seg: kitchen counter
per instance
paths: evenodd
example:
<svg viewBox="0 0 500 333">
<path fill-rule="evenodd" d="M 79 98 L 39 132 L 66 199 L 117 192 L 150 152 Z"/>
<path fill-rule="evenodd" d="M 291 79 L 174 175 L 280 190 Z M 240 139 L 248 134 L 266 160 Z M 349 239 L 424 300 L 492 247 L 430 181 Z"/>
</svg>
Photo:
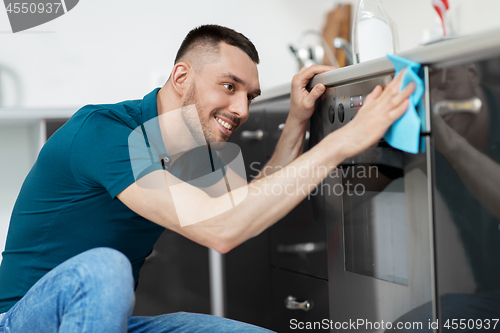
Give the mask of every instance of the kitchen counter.
<svg viewBox="0 0 500 333">
<path fill-rule="evenodd" d="M 459 61 L 464 63 L 469 59 L 477 59 L 479 53 L 481 58 L 486 58 L 499 52 L 500 48 L 500 29 L 496 29 L 490 31 L 478 34 L 448 39 L 423 46 L 397 54 L 398 56 L 426 65 L 430 65 L 438 63 L 442 66 L 449 66 L 454 64 Z M 316 75 L 310 82 L 311 87 L 319 83 L 331 86 L 348 83 L 362 78 L 364 79 L 394 72 L 394 68 L 388 58 L 385 57 L 342 68 L 329 72 Z M 255 104 L 278 98 L 285 97 L 290 94 L 290 84 L 284 84 L 263 92 L 262 96 L 255 100 Z"/>
<path fill-rule="evenodd" d="M 71 117 L 80 107 L 49 108 L 47 107 L 41 108 L 29 107 L 31 108 L 15 107 L 4 107 L 0 109 L 0 125 L 23 124 L 30 124 L 38 122 L 42 120 L 55 119 L 66 119 Z"/>
</svg>

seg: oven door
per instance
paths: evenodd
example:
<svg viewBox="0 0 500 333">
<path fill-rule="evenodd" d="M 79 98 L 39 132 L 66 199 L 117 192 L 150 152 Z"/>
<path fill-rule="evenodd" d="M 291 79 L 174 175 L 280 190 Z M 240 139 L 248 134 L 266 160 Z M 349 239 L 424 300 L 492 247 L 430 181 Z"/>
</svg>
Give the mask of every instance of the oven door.
<svg viewBox="0 0 500 333">
<path fill-rule="evenodd" d="M 500 331 L 500 303 L 500 56 L 490 59 L 451 66 L 435 66 L 429 70 L 430 102 L 432 113 L 432 135 L 434 147 L 435 185 L 434 191 L 437 283 L 439 321 L 443 331 L 465 328 L 471 331 L 486 330 Z"/>
<path fill-rule="evenodd" d="M 347 160 L 323 182 L 322 193 L 325 197 L 326 205 L 328 248 L 328 274 L 330 309 L 330 331 L 382 332 L 390 327 L 395 328 L 399 320 L 405 326 L 406 316 L 427 305 L 432 306 L 433 296 L 431 224 L 429 164 L 429 151 L 414 155 L 401 152 L 390 147 L 383 141 L 359 155 Z M 328 133 L 341 127 L 353 118 L 367 95 L 378 85 L 388 83 L 388 76 L 327 89 L 320 108 L 323 118 L 324 132 Z M 433 317 L 431 312 L 413 320 L 415 329 L 426 328 Z M 423 140 L 429 142 L 429 137 L 422 136 Z"/>
</svg>

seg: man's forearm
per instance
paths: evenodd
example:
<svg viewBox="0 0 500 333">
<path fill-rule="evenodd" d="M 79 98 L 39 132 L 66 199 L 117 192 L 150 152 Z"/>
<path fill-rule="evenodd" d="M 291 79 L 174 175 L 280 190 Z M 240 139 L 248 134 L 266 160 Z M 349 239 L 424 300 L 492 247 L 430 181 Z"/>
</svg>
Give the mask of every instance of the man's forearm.
<svg viewBox="0 0 500 333">
<path fill-rule="evenodd" d="M 136 213 L 197 243 L 225 253 L 247 240 L 257 235 L 280 219 L 296 206 L 345 158 L 344 144 L 338 144 L 343 137 L 340 131 L 328 136 L 307 152 L 276 172 L 238 188 L 231 188 L 231 191 L 218 191 L 218 195 L 213 193 L 226 187 L 225 179 L 207 188 L 193 186 L 162 170 L 155 171 L 145 176 L 119 194 L 118 198 Z M 227 172 L 226 177 L 232 177 Z M 157 186 L 162 183 L 166 186 Z"/>
<path fill-rule="evenodd" d="M 239 195 L 241 191 L 248 191 L 245 199 L 234 209 L 229 210 L 211 219 L 196 224 L 192 228 L 198 228 L 204 226 L 212 239 L 218 239 L 220 247 L 216 248 L 221 252 L 226 252 L 250 238 L 259 234 L 284 216 L 302 201 L 345 157 L 339 145 L 327 144 L 334 141 L 330 135 L 313 148 L 284 167 L 270 175 L 261 178 L 252 182 L 246 188 L 240 188 L 233 191 L 233 195 Z M 207 228 L 215 224 L 223 225 L 223 228 Z"/>
</svg>

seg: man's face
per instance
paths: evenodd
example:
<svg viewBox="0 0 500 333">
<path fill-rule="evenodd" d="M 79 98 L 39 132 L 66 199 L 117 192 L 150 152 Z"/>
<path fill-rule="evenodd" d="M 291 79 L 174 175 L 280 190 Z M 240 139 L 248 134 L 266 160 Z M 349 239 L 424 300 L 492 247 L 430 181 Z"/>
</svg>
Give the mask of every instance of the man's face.
<svg viewBox="0 0 500 333">
<path fill-rule="evenodd" d="M 217 61 L 205 64 L 200 72 L 194 72 L 193 80 L 183 102 L 184 106 L 195 104 L 206 141 L 211 142 L 226 142 L 234 131 L 249 118 L 249 107 L 251 100 L 260 94 L 257 66 L 246 53 L 236 47 L 221 42 L 220 47 L 220 54 Z"/>
</svg>

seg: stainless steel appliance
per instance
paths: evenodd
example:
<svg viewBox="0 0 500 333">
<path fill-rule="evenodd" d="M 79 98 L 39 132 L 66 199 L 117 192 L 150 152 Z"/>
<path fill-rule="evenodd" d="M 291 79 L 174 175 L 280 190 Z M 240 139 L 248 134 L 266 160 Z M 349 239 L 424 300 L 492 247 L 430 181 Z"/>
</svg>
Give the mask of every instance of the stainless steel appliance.
<svg viewBox="0 0 500 333">
<path fill-rule="evenodd" d="M 433 300 L 430 209 L 429 202 L 431 185 L 430 180 L 430 149 L 415 155 L 396 150 L 382 140 L 378 144 L 359 155 L 346 160 L 321 184 L 320 189 L 326 201 L 326 220 L 328 243 L 328 276 L 331 329 L 362 331 L 383 331 L 386 327 L 384 323 L 396 321 L 400 316 Z M 316 107 L 318 115 L 312 121 L 321 121 L 325 135 L 349 123 L 363 105 L 366 97 L 377 85 L 385 85 L 391 78 L 392 73 L 388 72 L 372 78 L 364 78 L 347 83 L 329 87 Z M 429 145 L 429 138 L 426 131 L 422 131 L 421 138 Z M 425 322 L 433 317 L 431 312 Z"/>
</svg>

